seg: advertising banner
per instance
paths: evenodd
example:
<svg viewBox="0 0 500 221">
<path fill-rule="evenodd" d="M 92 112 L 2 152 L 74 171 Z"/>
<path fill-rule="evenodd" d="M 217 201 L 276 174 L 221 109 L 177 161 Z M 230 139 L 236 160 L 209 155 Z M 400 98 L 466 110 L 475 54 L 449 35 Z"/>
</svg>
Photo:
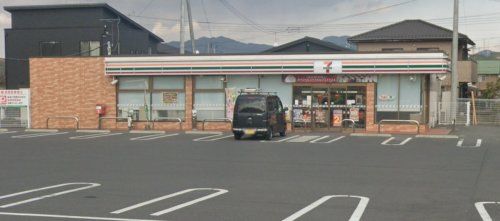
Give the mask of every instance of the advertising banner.
<svg viewBox="0 0 500 221">
<path fill-rule="evenodd" d="M 227 88 L 225 89 L 226 95 L 226 117 L 230 119 L 233 119 L 234 110 L 235 102 L 238 94 L 236 88 Z"/>
<path fill-rule="evenodd" d="M 0 106 L 12 107 L 27 106 L 29 105 L 29 90 L 25 89 L 20 89 L 22 90 L 0 90 Z"/>
</svg>

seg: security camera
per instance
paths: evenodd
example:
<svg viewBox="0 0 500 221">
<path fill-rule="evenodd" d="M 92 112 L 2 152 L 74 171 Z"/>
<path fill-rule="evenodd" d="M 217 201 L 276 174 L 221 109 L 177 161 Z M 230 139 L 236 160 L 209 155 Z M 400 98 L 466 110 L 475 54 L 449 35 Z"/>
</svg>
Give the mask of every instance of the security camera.
<svg viewBox="0 0 500 221">
<path fill-rule="evenodd" d="M 116 85 L 118 83 L 118 79 L 114 78 L 113 79 L 110 83 L 112 84 L 110 85 Z"/>
<path fill-rule="evenodd" d="M 437 77 L 437 80 L 442 81 L 446 79 L 447 75 L 437 75 L 436 79 Z"/>
</svg>

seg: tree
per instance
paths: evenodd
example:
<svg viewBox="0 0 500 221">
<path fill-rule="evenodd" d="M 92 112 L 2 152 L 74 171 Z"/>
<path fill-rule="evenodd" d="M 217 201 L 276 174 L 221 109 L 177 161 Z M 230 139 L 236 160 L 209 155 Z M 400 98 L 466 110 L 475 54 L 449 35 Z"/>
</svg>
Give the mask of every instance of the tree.
<svg viewBox="0 0 500 221">
<path fill-rule="evenodd" d="M 500 98 L 500 78 L 498 78 L 496 82 L 491 82 L 487 83 L 487 86 L 485 90 L 483 91 L 482 92 L 482 98 L 491 99 Z"/>
</svg>

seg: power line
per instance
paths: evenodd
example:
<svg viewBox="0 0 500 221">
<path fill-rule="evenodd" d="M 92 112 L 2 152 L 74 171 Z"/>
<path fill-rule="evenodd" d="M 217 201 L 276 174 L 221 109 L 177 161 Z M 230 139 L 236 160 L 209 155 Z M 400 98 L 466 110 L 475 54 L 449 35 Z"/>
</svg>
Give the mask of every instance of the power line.
<svg viewBox="0 0 500 221">
<path fill-rule="evenodd" d="M 142 9 L 138 15 L 142 15 L 144 11 L 148 8 L 149 8 L 149 7 L 153 2 L 155 0 L 150 0 L 146 6 Z"/>
</svg>

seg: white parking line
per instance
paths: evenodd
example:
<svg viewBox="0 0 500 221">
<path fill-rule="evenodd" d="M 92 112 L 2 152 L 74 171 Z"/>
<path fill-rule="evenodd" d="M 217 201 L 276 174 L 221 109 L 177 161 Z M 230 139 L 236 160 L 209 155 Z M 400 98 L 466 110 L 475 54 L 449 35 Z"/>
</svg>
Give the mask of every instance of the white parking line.
<svg viewBox="0 0 500 221">
<path fill-rule="evenodd" d="M 100 133 L 98 134 L 93 134 L 77 136 L 70 137 L 69 139 L 81 139 L 79 140 L 85 139 L 89 139 L 105 137 L 119 135 L 123 134 L 121 133 Z"/>
<path fill-rule="evenodd" d="M 468 148 L 476 148 L 480 147 L 482 143 L 482 139 L 477 139 L 476 141 L 476 145 L 474 146 L 462 146 L 464 141 L 463 137 L 462 139 L 460 139 L 457 143 L 457 147 Z"/>
<path fill-rule="evenodd" d="M 392 144 L 388 143 L 396 138 L 395 137 L 391 137 L 385 140 L 380 144 L 385 145 L 394 145 L 399 146 L 404 145 L 412 139 L 411 137 L 406 138 L 406 139 L 399 143 Z"/>
<path fill-rule="evenodd" d="M 7 134 L 17 133 L 17 131 L 3 131 L 5 132 L 0 132 L 0 135 Z"/>
<path fill-rule="evenodd" d="M 320 141 L 328 138 L 331 136 L 324 136 L 319 138 L 318 138 L 314 140 L 310 141 L 310 143 L 315 143 L 326 144 L 334 142 L 342 139 L 346 137 L 345 136 L 341 136 L 330 140 L 328 141 Z"/>
<path fill-rule="evenodd" d="M 278 140 L 271 141 L 265 140 L 260 141 L 262 142 L 283 142 L 289 140 L 294 139 L 298 137 L 300 137 L 300 135 L 295 135 L 290 137 L 289 137 Z"/>
<path fill-rule="evenodd" d="M 219 140 L 231 137 L 233 137 L 233 135 L 228 135 L 224 136 L 223 134 L 215 134 L 217 135 L 212 135 L 199 138 L 193 139 L 193 141 L 212 141 Z"/>
<path fill-rule="evenodd" d="M 360 200 L 356 208 L 352 214 L 349 220 L 350 221 L 358 221 L 360 220 L 369 201 L 368 197 L 359 196 L 347 195 L 328 195 L 330 196 L 325 196 L 316 201 L 300 210 L 288 217 L 283 220 L 284 221 L 292 221 L 297 219 L 315 208 L 332 198 L 359 198 Z"/>
<path fill-rule="evenodd" d="M 206 196 L 195 199 L 175 206 L 170 208 L 153 213 L 151 216 L 159 216 L 164 214 L 169 213 L 182 208 L 198 203 L 228 192 L 229 191 L 224 189 L 208 188 L 195 188 L 193 189 L 188 189 L 160 197 L 147 201 L 137 204 L 121 209 L 111 212 L 113 214 L 119 214 L 125 212 L 145 206 L 154 203 L 170 198 L 184 194 L 194 191 L 217 191 L 217 192 L 210 194 Z"/>
<path fill-rule="evenodd" d="M 100 186 L 100 184 L 96 183 L 65 183 L 61 184 L 35 189 L 20 192 L 2 196 L 0 196 L 0 199 L 4 199 L 12 197 L 26 194 L 45 190 L 50 189 L 62 187 L 72 185 L 85 185 L 87 186 L 72 189 L 41 196 L 39 197 L 32 198 L 25 200 L 0 206 L 0 208 L 6 208 L 15 206 L 35 201 L 47 198 L 53 197 L 70 193 Z"/>
<path fill-rule="evenodd" d="M 0 212 L 0 215 L 8 216 L 29 217 L 51 218 L 62 219 L 66 219 L 87 220 L 92 220 L 113 221 L 167 221 L 165 220 L 160 220 L 140 219 L 116 218 L 102 217 L 77 216 L 62 215 L 48 214 L 23 213 L 16 213 Z"/>
<path fill-rule="evenodd" d="M 69 133 L 67 132 L 50 132 L 46 133 L 41 133 L 25 134 L 13 136 L 10 138 L 18 138 L 22 139 L 27 138 L 33 138 L 38 137 L 51 136 L 65 134 Z"/>
<path fill-rule="evenodd" d="M 475 205 L 476 208 L 483 221 L 493 221 L 493 220 L 485 208 L 485 205 L 488 204 L 493 204 L 500 205 L 500 202 L 476 202 Z"/>
<path fill-rule="evenodd" d="M 166 137 L 176 136 L 180 134 L 179 133 L 175 133 L 173 134 L 156 134 L 143 136 L 139 137 L 132 138 L 129 140 L 135 141 L 133 140 L 138 140 L 142 141 L 158 139 Z"/>
<path fill-rule="evenodd" d="M 314 139 L 316 139 L 320 136 L 302 136 L 286 141 L 289 142 L 300 143 L 307 142 Z"/>
</svg>

